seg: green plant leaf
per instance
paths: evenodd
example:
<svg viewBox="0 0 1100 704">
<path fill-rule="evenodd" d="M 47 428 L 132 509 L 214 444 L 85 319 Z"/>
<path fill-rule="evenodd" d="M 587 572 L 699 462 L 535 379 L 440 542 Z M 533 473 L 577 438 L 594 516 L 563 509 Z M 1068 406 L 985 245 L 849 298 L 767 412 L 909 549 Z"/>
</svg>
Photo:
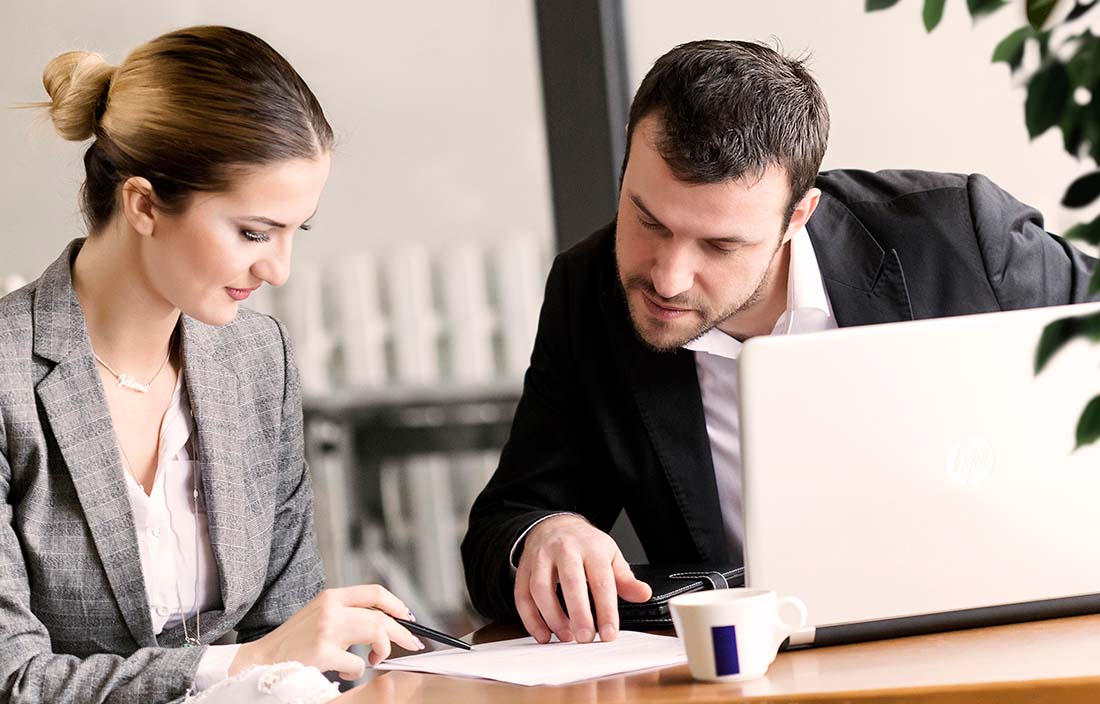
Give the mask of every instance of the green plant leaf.
<svg viewBox="0 0 1100 704">
<path fill-rule="evenodd" d="M 1052 60 L 1044 67 L 1035 72 L 1028 81 L 1025 108 L 1025 120 L 1030 137 L 1035 138 L 1060 121 L 1066 104 L 1070 97 L 1070 79 L 1064 64 L 1056 60 Z"/>
<path fill-rule="evenodd" d="M 1013 72 L 1018 69 L 1023 60 L 1025 41 L 1035 33 L 1030 26 L 1024 26 L 1011 33 L 999 42 L 995 48 L 991 59 L 992 63 L 1003 62 L 1008 63 Z"/>
<path fill-rule="evenodd" d="M 1067 16 L 1063 22 L 1069 22 L 1078 18 L 1087 12 L 1095 6 L 1098 0 L 1089 0 L 1085 2 L 1078 0 L 1075 4 L 1075 6 Z"/>
<path fill-rule="evenodd" d="M 1088 295 L 1091 296 L 1097 293 L 1100 293 L 1100 266 L 1093 273 L 1088 289 Z"/>
<path fill-rule="evenodd" d="M 1100 196 L 1100 170 L 1078 177 L 1068 188 L 1062 201 L 1063 206 L 1071 208 L 1078 208 L 1087 205 Z"/>
<path fill-rule="evenodd" d="M 1065 62 L 1073 85 L 1089 88 L 1097 86 L 1100 82 L 1100 40 L 1087 29 L 1079 35 L 1073 36 L 1066 39 L 1065 46 L 1073 45 L 1073 52 L 1066 57 Z"/>
<path fill-rule="evenodd" d="M 926 32 L 932 32 L 942 19 L 944 13 L 945 3 L 946 0 L 925 0 L 923 7 L 922 17 Z"/>
<path fill-rule="evenodd" d="M 969 12 L 972 18 L 976 19 L 981 16 L 987 15 L 993 13 L 1005 4 L 1008 0 L 967 0 L 967 4 Z"/>
<path fill-rule="evenodd" d="M 1076 430 L 1076 449 L 1092 444 L 1100 440 L 1100 395 L 1092 399 L 1086 406 L 1081 415 Z"/>
<path fill-rule="evenodd" d="M 1049 43 L 1052 31 L 1048 29 L 1037 33 L 1035 36 L 1038 41 L 1040 60 L 1044 62 L 1046 61 L 1049 53 Z"/>
<path fill-rule="evenodd" d="M 870 12 L 887 9 L 895 5 L 900 0 L 865 0 L 865 11 Z"/>
<path fill-rule="evenodd" d="M 1070 103 L 1060 121 L 1059 126 L 1063 133 L 1063 143 L 1065 151 L 1074 156 L 1078 155 L 1085 136 L 1085 127 L 1083 123 L 1085 109 Z"/>
<path fill-rule="evenodd" d="M 1057 0 L 1026 0 L 1026 12 L 1027 18 L 1031 26 L 1037 30 L 1041 30 L 1049 18 L 1052 11 L 1057 3 Z"/>
<path fill-rule="evenodd" d="M 1068 239 L 1072 239 L 1087 242 L 1095 246 L 1100 246 L 1100 216 L 1089 223 L 1080 223 L 1073 226 L 1066 231 L 1063 236 Z M 1100 267 L 1096 270 L 1100 273 Z"/>
<path fill-rule="evenodd" d="M 1039 373 L 1061 348 L 1077 337 L 1087 337 L 1095 341 L 1100 341 L 1100 312 L 1087 315 L 1060 319 L 1048 324 L 1043 330 L 1036 350 L 1035 363 L 1035 372 Z"/>
</svg>

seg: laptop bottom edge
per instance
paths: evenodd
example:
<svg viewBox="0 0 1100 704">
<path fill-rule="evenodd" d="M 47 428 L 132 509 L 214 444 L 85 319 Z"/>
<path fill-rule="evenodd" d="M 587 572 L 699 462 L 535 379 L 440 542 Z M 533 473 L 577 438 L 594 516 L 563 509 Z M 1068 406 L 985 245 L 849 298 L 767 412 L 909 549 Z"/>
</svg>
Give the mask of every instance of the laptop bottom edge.
<svg viewBox="0 0 1100 704">
<path fill-rule="evenodd" d="M 1100 613 L 1100 593 L 1092 594 L 928 614 L 855 623 L 831 625 L 814 628 L 812 641 L 792 645 L 789 639 L 783 643 L 780 650 L 792 650 L 813 647 L 820 647 L 976 628 Z"/>
</svg>

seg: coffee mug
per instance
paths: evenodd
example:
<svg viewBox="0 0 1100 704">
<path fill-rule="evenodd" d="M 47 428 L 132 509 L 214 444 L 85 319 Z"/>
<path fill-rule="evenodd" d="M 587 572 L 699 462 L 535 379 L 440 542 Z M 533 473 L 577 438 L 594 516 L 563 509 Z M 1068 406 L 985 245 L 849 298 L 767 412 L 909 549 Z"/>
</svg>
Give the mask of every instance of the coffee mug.
<svg viewBox="0 0 1100 704">
<path fill-rule="evenodd" d="M 727 682 L 748 680 L 764 675 L 783 641 L 807 623 L 807 611 L 803 601 L 793 596 L 778 597 L 774 591 L 746 588 L 735 588 L 692 593 L 674 597 L 669 603 L 676 631 L 685 648 L 691 673 L 698 680 Z M 784 622 L 780 612 L 786 605 L 798 611 L 798 623 Z"/>
</svg>

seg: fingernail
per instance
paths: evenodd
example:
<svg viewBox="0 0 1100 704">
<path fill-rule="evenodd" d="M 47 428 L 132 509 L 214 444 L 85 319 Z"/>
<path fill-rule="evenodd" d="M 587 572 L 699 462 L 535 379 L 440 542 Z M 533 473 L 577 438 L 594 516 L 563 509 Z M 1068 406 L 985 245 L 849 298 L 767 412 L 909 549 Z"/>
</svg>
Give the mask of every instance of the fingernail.
<svg viewBox="0 0 1100 704">
<path fill-rule="evenodd" d="M 617 632 L 617 628 L 609 623 L 600 628 L 600 637 L 602 641 L 606 641 L 613 640 Z"/>
<path fill-rule="evenodd" d="M 421 640 L 417 639 L 418 649 L 419 650 L 423 650 L 427 647 L 426 646 Z"/>
<path fill-rule="evenodd" d="M 583 643 L 591 641 L 593 637 L 593 633 L 586 629 L 582 629 L 577 631 L 576 635 L 578 641 Z"/>
<path fill-rule="evenodd" d="M 410 621 L 416 621 L 416 617 L 414 613 L 409 609 L 407 610 L 408 616 Z"/>
</svg>

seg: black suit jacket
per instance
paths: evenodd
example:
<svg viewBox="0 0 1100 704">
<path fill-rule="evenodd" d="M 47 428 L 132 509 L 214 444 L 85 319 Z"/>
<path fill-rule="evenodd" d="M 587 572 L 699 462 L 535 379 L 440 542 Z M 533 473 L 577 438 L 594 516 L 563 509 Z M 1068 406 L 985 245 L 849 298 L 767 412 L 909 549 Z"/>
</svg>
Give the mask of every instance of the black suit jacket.
<svg viewBox="0 0 1100 704">
<path fill-rule="evenodd" d="M 548 278 L 539 327 L 522 395 L 498 469 L 474 505 L 462 549 L 468 587 L 475 607 L 490 618 L 515 616 L 510 550 L 520 534 L 539 517 L 562 510 L 580 513 L 599 528 L 608 531 L 622 508 L 627 512 L 651 563 L 738 562 L 741 556 L 731 554 L 723 526 L 693 353 L 684 349 L 664 354 L 648 350 L 634 333 L 614 268 L 613 223 L 557 257 Z M 1044 230 L 1041 214 L 1019 202 L 984 177 L 911 171 L 832 171 L 818 176 L 821 200 L 807 227 L 839 327 L 1072 303 L 1086 300 L 1088 280 L 1097 262 Z"/>
</svg>

